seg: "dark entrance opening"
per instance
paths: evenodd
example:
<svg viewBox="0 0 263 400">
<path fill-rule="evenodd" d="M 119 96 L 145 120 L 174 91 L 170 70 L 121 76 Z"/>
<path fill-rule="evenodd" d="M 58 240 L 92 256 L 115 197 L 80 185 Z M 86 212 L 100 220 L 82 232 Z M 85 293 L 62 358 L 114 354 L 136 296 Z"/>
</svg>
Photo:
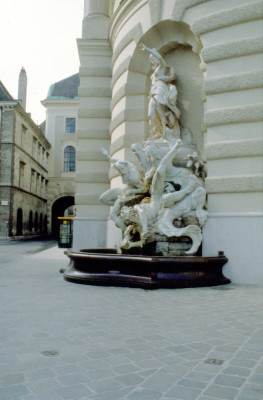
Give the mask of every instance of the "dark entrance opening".
<svg viewBox="0 0 263 400">
<path fill-rule="evenodd" d="M 59 228 L 58 217 L 63 217 L 64 215 L 65 210 L 69 207 L 74 205 L 74 197 L 72 196 L 66 196 L 61 198 L 60 198 L 53 203 L 52 210 L 52 236 L 56 238 L 58 237 L 59 232 Z"/>
<path fill-rule="evenodd" d="M 39 225 L 38 214 L 39 213 L 35 212 L 34 225 L 35 234 L 36 233 L 38 233 Z"/>
<path fill-rule="evenodd" d="M 43 215 L 41 212 L 39 222 L 39 231 L 41 235 L 43 232 Z"/>
<path fill-rule="evenodd" d="M 30 211 L 29 216 L 28 228 L 30 232 L 32 232 L 33 226 L 33 213 L 34 212 Z"/>
<path fill-rule="evenodd" d="M 47 215 L 45 215 L 44 218 L 44 224 L 43 229 L 44 231 L 43 232 L 46 237 L 48 230 L 47 225 L 48 227 L 47 220 Z"/>
<path fill-rule="evenodd" d="M 17 211 L 17 215 L 16 228 L 16 236 L 20 236 L 22 235 L 23 227 L 23 212 L 21 208 L 20 207 Z"/>
</svg>

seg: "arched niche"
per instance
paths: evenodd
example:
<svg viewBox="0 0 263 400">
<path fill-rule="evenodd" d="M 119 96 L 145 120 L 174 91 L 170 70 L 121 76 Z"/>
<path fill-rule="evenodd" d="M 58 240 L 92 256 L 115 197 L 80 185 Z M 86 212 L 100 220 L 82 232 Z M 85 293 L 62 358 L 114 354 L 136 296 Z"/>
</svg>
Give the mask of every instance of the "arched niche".
<svg viewBox="0 0 263 400">
<path fill-rule="evenodd" d="M 189 25 L 183 22 L 169 20 L 165 20 L 158 23 L 141 36 L 131 57 L 128 68 L 126 91 L 125 96 L 133 95 L 134 85 L 140 76 L 141 91 L 140 95 L 145 97 L 149 95 L 151 84 L 150 78 L 152 71 L 148 53 L 141 51 L 138 45 L 143 42 L 147 47 L 154 48 L 163 56 L 168 65 L 174 66 L 177 78 L 176 83 L 178 94 L 177 105 L 181 112 L 181 117 L 180 121 L 183 129 L 191 131 L 193 141 L 197 146 L 198 152 L 202 158 L 204 154 L 203 123 L 203 73 L 201 69 L 201 62 L 200 53 L 202 46 L 200 39 L 191 32 Z M 142 140 L 149 137 L 149 130 L 148 119 L 146 119 L 141 134 Z M 186 137 L 182 139 L 188 141 L 189 137 L 187 133 L 183 131 Z M 144 107 L 149 105 L 147 100 Z"/>
</svg>

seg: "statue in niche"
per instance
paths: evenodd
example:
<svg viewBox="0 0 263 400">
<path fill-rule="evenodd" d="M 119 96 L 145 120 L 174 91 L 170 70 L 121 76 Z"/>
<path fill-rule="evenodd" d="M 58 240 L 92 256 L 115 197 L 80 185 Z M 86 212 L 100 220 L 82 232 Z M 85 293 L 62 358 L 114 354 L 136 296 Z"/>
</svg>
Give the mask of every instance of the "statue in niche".
<svg viewBox="0 0 263 400">
<path fill-rule="evenodd" d="M 154 71 L 151 77 L 152 83 L 150 93 L 150 99 L 148 109 L 148 117 L 153 136 L 153 138 L 160 138 L 162 137 L 169 140 L 174 139 L 180 139 L 180 131 L 179 120 L 181 113 L 176 105 L 177 97 L 177 90 L 175 84 L 176 75 L 173 67 L 168 66 L 161 55 L 157 51 L 156 49 L 151 49 L 140 43 L 139 48 L 143 51 L 150 53 L 150 60 Z"/>
<path fill-rule="evenodd" d="M 138 159 L 139 167 L 137 168 L 133 163 L 112 158 L 105 149 L 101 150 L 122 178 L 123 188 L 111 188 L 100 196 L 101 201 L 112 206 L 111 217 L 123 233 L 123 239 L 120 245 L 121 249 L 127 252 L 134 248 L 143 254 L 144 250 L 149 244 L 155 246 L 155 253 L 165 255 L 193 255 L 197 252 L 202 240 L 202 234 L 201 229 L 207 219 L 207 213 L 205 209 L 206 193 L 204 186 L 205 171 L 204 164 L 199 158 L 197 151 L 194 151 L 185 158 L 187 148 L 197 149 L 191 140 L 191 133 L 184 127 L 181 133 L 179 123 L 180 111 L 176 106 L 177 90 L 174 84 L 175 76 L 174 69 L 167 65 L 159 53 L 154 49 L 150 49 L 141 43 L 140 49 L 149 53 L 154 70 L 152 77 L 148 115 L 153 136 L 142 144 L 138 143 L 132 144 L 131 149 Z M 182 140 L 186 135 L 188 140 Z M 188 134 L 184 135 L 185 130 Z"/>
</svg>

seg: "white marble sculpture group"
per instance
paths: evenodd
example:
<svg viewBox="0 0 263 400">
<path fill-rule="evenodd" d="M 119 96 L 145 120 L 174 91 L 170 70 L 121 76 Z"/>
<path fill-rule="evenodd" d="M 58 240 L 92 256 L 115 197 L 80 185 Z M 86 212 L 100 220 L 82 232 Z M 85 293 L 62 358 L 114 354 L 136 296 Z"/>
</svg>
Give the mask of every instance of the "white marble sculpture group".
<svg viewBox="0 0 263 400">
<path fill-rule="evenodd" d="M 111 218 L 123 233 L 123 239 L 120 245 L 120 249 L 144 248 L 148 245 L 155 243 L 155 253 L 163 255 L 195 255 L 202 241 L 201 229 L 207 219 L 207 212 L 205 208 L 206 192 L 204 188 L 204 180 L 205 174 L 203 161 L 199 160 L 197 150 L 185 157 L 188 145 L 181 138 L 181 130 L 179 120 L 182 112 L 176 107 L 177 91 L 175 84 L 176 75 L 173 67 L 168 66 L 160 54 L 154 49 L 147 48 L 144 44 L 140 44 L 140 49 L 149 53 L 153 70 L 148 114 L 152 137 L 141 145 L 137 143 L 132 145 L 131 149 L 139 160 L 139 168 L 130 162 L 111 158 L 106 150 L 102 149 L 103 152 L 120 175 L 124 186 L 120 188 L 112 188 L 103 193 L 100 198 L 102 202 L 112 206 Z M 195 148 L 192 142 L 191 149 Z"/>
</svg>

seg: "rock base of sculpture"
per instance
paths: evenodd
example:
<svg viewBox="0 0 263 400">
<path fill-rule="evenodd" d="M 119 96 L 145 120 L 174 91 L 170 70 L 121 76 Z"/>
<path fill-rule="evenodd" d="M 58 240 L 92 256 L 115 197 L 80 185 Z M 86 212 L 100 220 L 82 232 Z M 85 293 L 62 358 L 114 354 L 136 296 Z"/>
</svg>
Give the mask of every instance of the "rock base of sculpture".
<svg viewBox="0 0 263 400">
<path fill-rule="evenodd" d="M 64 273 L 64 279 L 71 282 L 92 285 L 110 286 L 137 287 L 146 289 L 169 288 L 181 288 L 213 286 L 221 285 L 230 283 L 229 279 L 225 278 L 222 272 L 222 268 L 228 260 L 221 251 L 217 257 L 187 256 L 180 256 L 176 257 L 168 256 L 157 256 L 117 254 L 114 249 L 86 249 L 88 250 L 70 251 L 67 254 L 71 261 L 71 268 Z"/>
<path fill-rule="evenodd" d="M 143 247 L 136 247 L 126 250 L 122 248 L 122 254 L 131 255 L 137 255 L 160 256 L 181 256 L 187 255 L 186 252 L 191 248 L 192 244 L 191 240 L 187 237 L 176 238 L 176 239 L 172 238 L 168 238 L 160 235 L 156 235 L 156 241 L 147 244 Z M 200 248 L 198 252 L 194 255 L 201 255 L 201 249 Z"/>
</svg>

